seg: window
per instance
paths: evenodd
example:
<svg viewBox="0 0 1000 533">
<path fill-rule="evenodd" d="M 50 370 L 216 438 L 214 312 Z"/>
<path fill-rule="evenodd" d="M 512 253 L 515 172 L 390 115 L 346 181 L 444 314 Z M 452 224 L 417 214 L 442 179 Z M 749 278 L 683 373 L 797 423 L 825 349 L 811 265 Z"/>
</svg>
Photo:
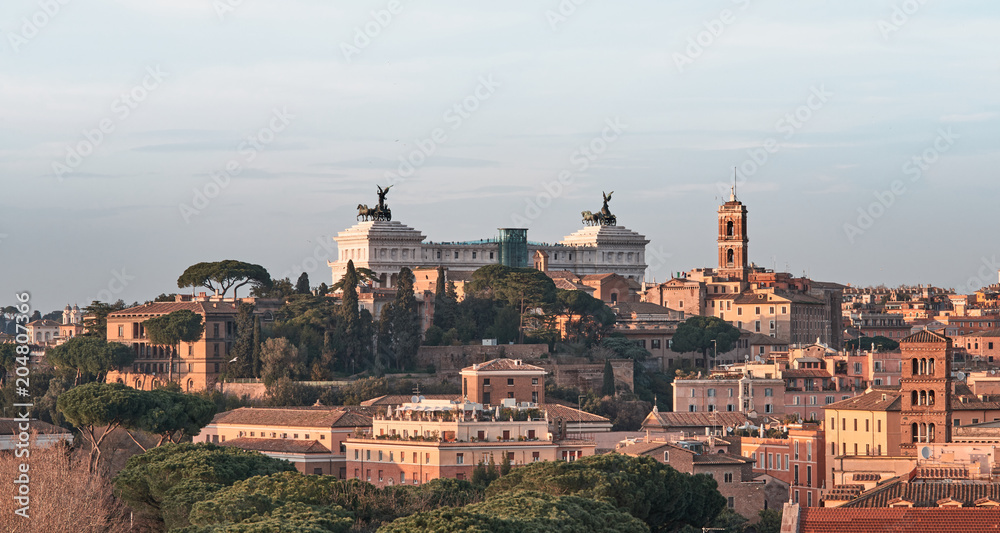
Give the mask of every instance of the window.
<svg viewBox="0 0 1000 533">
<path fill-rule="evenodd" d="M 663 462 L 669 462 L 669 451 L 664 451 L 663 454 Z"/>
<path fill-rule="evenodd" d="M 769 397 L 773 396 L 773 389 L 771 388 L 765 388 L 764 395 L 765 397 Z"/>
<path fill-rule="evenodd" d="M 734 412 L 734 405 L 732 404 L 727 404 L 727 411 L 730 412 Z"/>
<path fill-rule="evenodd" d="M 538 378 L 532 378 L 532 385 L 538 385 Z"/>
<path fill-rule="evenodd" d="M 767 467 L 768 469 L 772 469 L 774 468 L 773 463 L 773 455 L 772 453 L 768 453 L 767 458 Z"/>
<path fill-rule="evenodd" d="M 727 502 L 728 508 L 733 509 L 734 507 L 734 497 L 727 497 Z"/>
<path fill-rule="evenodd" d="M 870 430 L 869 425 L 869 421 L 867 418 L 865 421 L 865 432 L 871 431 Z"/>
<path fill-rule="evenodd" d="M 124 327 L 123 325 L 119 325 L 118 328 L 118 336 L 119 338 L 124 337 Z"/>
<path fill-rule="evenodd" d="M 406 476 L 405 472 L 400 472 L 400 482 L 401 484 L 405 484 L 406 482 Z"/>
<path fill-rule="evenodd" d="M 508 392 L 507 395 L 508 398 L 512 398 L 514 397 L 514 393 L 512 392 Z"/>
<path fill-rule="evenodd" d="M 807 441 L 806 445 L 807 461 L 812 461 L 812 450 L 811 441 Z"/>
<path fill-rule="evenodd" d="M 689 405 L 689 412 L 695 412 L 697 411 L 696 407 L 698 406 L 691 404 L 693 405 Z"/>
<path fill-rule="evenodd" d="M 773 404 L 765 404 L 765 413 L 773 413 Z"/>
<path fill-rule="evenodd" d="M 730 398 L 733 397 L 733 390 L 734 389 L 730 388 L 728 390 L 728 395 Z"/>
<path fill-rule="evenodd" d="M 800 459 L 799 448 L 799 441 L 795 440 L 797 441 L 794 441 L 794 457 L 797 462 Z"/>
<path fill-rule="evenodd" d="M 383 461 L 383 451 L 379 450 L 378 453 L 378 461 Z"/>
<path fill-rule="evenodd" d="M 490 386 L 490 378 L 484 378 L 483 381 L 483 386 Z"/>
<path fill-rule="evenodd" d="M 881 420 L 877 420 L 876 423 L 877 432 L 881 432 Z"/>
<path fill-rule="evenodd" d="M 661 340 L 659 339 L 655 339 L 651 340 L 651 348 L 656 349 L 660 349 L 661 347 Z"/>
<path fill-rule="evenodd" d="M 854 431 L 858 431 L 858 421 L 856 417 L 853 421 L 853 429 Z"/>
<path fill-rule="evenodd" d="M 732 483 L 733 481 L 733 474 L 731 473 L 725 473 L 724 476 L 724 482 L 727 483 Z"/>
<path fill-rule="evenodd" d="M 854 373 L 857 374 L 861 374 L 862 370 L 862 364 L 859 362 L 855 362 L 854 365 Z"/>
<path fill-rule="evenodd" d="M 789 454 L 784 454 L 784 462 L 783 467 L 782 469 L 786 471 L 789 469 Z"/>
<path fill-rule="evenodd" d="M 825 400 L 825 404 L 829 405 L 830 404 L 834 403 L 835 399 L 835 397 L 833 396 L 826 396 Z"/>
<path fill-rule="evenodd" d="M 514 379 L 512 378 L 508 378 L 507 381 L 507 385 L 509 386 L 513 386 L 514 384 Z"/>
<path fill-rule="evenodd" d="M 456 456 L 456 464 L 460 464 L 458 465 L 464 464 L 464 454 L 459 452 Z"/>
<path fill-rule="evenodd" d="M 716 396 L 716 392 L 714 388 L 711 388 L 707 389 L 707 396 L 710 397 L 714 397 Z"/>
</svg>

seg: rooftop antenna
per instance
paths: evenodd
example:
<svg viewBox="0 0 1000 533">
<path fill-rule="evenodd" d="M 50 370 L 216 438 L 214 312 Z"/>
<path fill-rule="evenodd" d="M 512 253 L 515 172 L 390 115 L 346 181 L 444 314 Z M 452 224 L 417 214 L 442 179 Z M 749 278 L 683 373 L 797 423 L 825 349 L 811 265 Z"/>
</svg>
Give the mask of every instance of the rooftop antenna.
<svg viewBox="0 0 1000 533">
<path fill-rule="evenodd" d="M 734 176 L 732 189 L 732 198 L 730 198 L 734 201 L 736 200 L 736 196 L 737 174 L 737 167 L 734 166 Z"/>
</svg>

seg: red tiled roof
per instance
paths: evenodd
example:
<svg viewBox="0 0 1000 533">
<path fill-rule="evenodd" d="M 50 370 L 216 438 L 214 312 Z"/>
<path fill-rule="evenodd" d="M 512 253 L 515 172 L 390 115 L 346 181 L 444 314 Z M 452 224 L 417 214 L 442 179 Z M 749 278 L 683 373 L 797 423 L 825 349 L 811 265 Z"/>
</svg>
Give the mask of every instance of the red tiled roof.
<svg viewBox="0 0 1000 533">
<path fill-rule="evenodd" d="M 799 533 L 924 533 L 946 531 L 952 531 L 964 533 L 997 533 L 1000 529 L 1000 510 L 992 508 L 843 508 L 804 507 L 800 509 Z"/>
<path fill-rule="evenodd" d="M 181 310 L 188 310 L 200 314 L 235 314 L 237 311 L 237 304 L 233 302 L 202 302 L 153 302 L 109 313 L 108 317 L 129 316 L 158 316 Z"/>
<path fill-rule="evenodd" d="M 724 453 L 704 453 L 693 456 L 693 462 L 703 464 L 711 463 L 712 464 L 744 464 L 754 462 L 750 459 Z"/>
<path fill-rule="evenodd" d="M 857 410 L 882 411 L 897 411 L 901 410 L 901 393 L 889 390 L 873 390 L 864 394 L 836 402 L 825 406 L 825 409 Z"/>
<path fill-rule="evenodd" d="M 544 372 L 544 368 L 524 363 L 520 360 L 504 358 L 499 358 L 461 369 L 464 371 L 529 371 L 540 371 Z"/>
<path fill-rule="evenodd" d="M 567 423 L 578 422 L 589 422 L 606 423 L 610 424 L 610 420 L 604 417 L 590 413 L 566 406 L 553 403 L 548 403 L 538 406 L 547 413 L 550 422 L 557 418 L 563 418 Z"/>
<path fill-rule="evenodd" d="M 371 415 L 367 413 L 368 409 L 350 408 L 313 407 L 285 408 L 257 408 L 245 407 L 217 414 L 213 419 L 212 424 L 300 427 L 331 428 L 336 427 L 370 427 L 372 423 Z"/>
<path fill-rule="evenodd" d="M 332 452 L 317 441 L 313 440 L 277 439 L 243 438 L 238 438 L 219 443 L 222 446 L 235 447 L 247 450 L 266 452 L 289 453 L 299 453 L 308 454 L 312 453 L 327 454 Z"/>
<path fill-rule="evenodd" d="M 61 324 L 49 319 L 39 319 L 41 320 L 36 320 L 28 323 L 27 326 L 38 327 L 57 327 Z"/>
<path fill-rule="evenodd" d="M 794 369 L 782 370 L 781 374 L 783 378 L 830 378 L 832 377 L 827 370 L 815 368 L 806 368 L 804 369 Z"/>
<path fill-rule="evenodd" d="M 649 413 L 643 423 L 643 427 L 681 428 L 721 426 L 726 427 L 741 426 L 748 422 L 746 415 L 736 412 L 714 412 L 710 413 L 700 412 L 667 412 L 658 411 Z"/>
<path fill-rule="evenodd" d="M 912 502 L 916 508 L 929 507 L 935 507 L 938 501 L 947 498 L 962 502 L 964 506 L 974 506 L 976 501 L 982 498 L 989 498 L 995 501 L 1000 501 L 1000 483 L 981 482 L 977 481 L 945 482 L 918 482 L 910 483 L 897 479 L 886 482 L 862 494 L 857 498 L 843 505 L 845 507 L 868 508 L 877 508 L 886 507 L 889 501 L 898 498 Z"/>
<path fill-rule="evenodd" d="M 901 343 L 943 343 L 947 342 L 947 337 L 937 334 L 927 330 L 922 330 L 910 335 L 899 341 Z"/>
</svg>

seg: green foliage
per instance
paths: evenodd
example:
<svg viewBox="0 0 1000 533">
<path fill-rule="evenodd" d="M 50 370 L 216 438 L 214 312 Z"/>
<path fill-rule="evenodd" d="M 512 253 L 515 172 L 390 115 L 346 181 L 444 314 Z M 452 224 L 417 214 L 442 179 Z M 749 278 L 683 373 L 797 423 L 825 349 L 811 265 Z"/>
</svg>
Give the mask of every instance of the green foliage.
<svg viewBox="0 0 1000 533">
<path fill-rule="evenodd" d="M 438 346 L 442 344 L 444 332 L 438 325 L 430 325 L 424 334 L 424 345 L 431 346 Z"/>
<path fill-rule="evenodd" d="M 296 294 L 295 287 L 288 277 L 278 280 L 273 280 L 269 286 L 255 285 L 251 290 L 251 296 L 262 298 L 284 299 Z"/>
<path fill-rule="evenodd" d="M 91 452 L 89 466 L 92 472 L 99 467 L 102 444 L 106 437 L 119 427 L 135 427 L 139 419 L 148 407 L 148 401 L 143 392 L 118 383 L 105 383 L 95 382 L 72 388 L 58 397 L 57 408 L 66 420 L 81 430 L 84 436 L 91 442 Z M 106 426 L 99 437 L 96 433 L 96 428 Z"/>
<path fill-rule="evenodd" d="M 433 325 L 445 331 L 454 327 L 456 318 L 458 297 L 454 284 L 445 280 L 445 272 L 443 266 L 439 266 L 437 270 L 437 276 L 435 288 L 434 309 Z"/>
<path fill-rule="evenodd" d="M 460 509 L 440 509 L 399 519 L 379 529 L 380 533 L 462 532 L 467 533 L 491 532 L 500 533 L 567 533 L 585 531 L 597 533 L 639 533 L 649 531 L 642 522 L 611 505 L 574 496 L 558 496 L 535 492 L 517 492 L 493 497 L 481 503 L 469 505 Z"/>
<path fill-rule="evenodd" d="M 259 265 L 232 260 L 225 260 L 217 262 L 201 262 L 187 268 L 177 280 L 178 288 L 195 287 L 204 287 L 211 291 L 218 291 L 223 296 L 233 287 L 235 298 L 237 289 L 244 285 L 251 284 L 255 287 L 266 288 L 272 286 L 272 281 L 266 269 Z"/>
<path fill-rule="evenodd" d="M 610 503 L 645 522 L 654 531 L 670 531 L 685 524 L 701 528 L 717 515 L 726 504 L 726 500 L 717 492 L 715 480 L 703 475 L 690 476 L 648 457 L 631 457 L 613 454 L 586 457 L 575 462 L 547 462 L 533 463 L 517 469 L 493 482 L 487 490 L 487 497 L 524 490 L 531 490 L 557 495 L 573 495 Z"/>
<path fill-rule="evenodd" d="M 600 342 L 603 337 L 609 333 L 616 320 L 616 314 L 602 301 L 582 291 L 557 289 L 557 300 L 561 307 L 561 314 L 567 315 L 564 341 L 568 343 L 580 343 L 588 347 Z"/>
<path fill-rule="evenodd" d="M 765 510 L 760 510 L 759 513 L 760 520 L 755 526 L 758 533 L 780 533 L 781 529 L 782 512 L 774 509 L 769 509 Z"/>
<path fill-rule="evenodd" d="M 255 377 L 254 369 L 255 365 L 254 356 L 254 326 L 255 322 L 253 313 L 254 305 L 249 303 L 240 303 L 235 321 L 236 337 L 231 353 L 237 362 L 229 364 L 230 377 L 243 378 Z"/>
<path fill-rule="evenodd" d="M 603 371 L 602 395 L 607 396 L 612 396 L 616 393 L 615 386 L 615 381 L 613 369 L 610 360 L 605 360 L 605 365 Z"/>
<path fill-rule="evenodd" d="M 311 294 L 311 292 L 308 274 L 306 272 L 302 272 L 297 280 L 295 287 L 296 293 L 301 294 Z"/>
<path fill-rule="evenodd" d="M 342 532 L 348 530 L 354 521 L 351 514 L 342 507 L 332 502 L 331 494 L 341 482 L 330 476 L 306 476 L 296 472 L 284 472 L 265 476 L 258 476 L 239 481 L 214 493 L 210 499 L 196 503 L 192 506 L 188 521 L 197 526 L 229 526 L 237 524 L 256 524 L 273 519 L 283 519 L 284 525 L 316 528 L 320 531 Z"/>
<path fill-rule="evenodd" d="M 494 481 L 500 477 L 500 473 L 497 468 L 491 457 L 489 463 L 479 462 L 473 470 L 471 481 L 474 486 L 480 487 L 485 489 L 487 487 Z"/>
<path fill-rule="evenodd" d="M 111 304 L 98 301 L 94 301 L 89 305 L 83 308 L 85 336 L 94 336 L 107 339 L 107 315 L 116 311 L 122 310 L 128 307 L 124 301 L 120 299 Z"/>
<path fill-rule="evenodd" d="M 706 367 L 708 369 L 707 354 L 710 348 L 716 351 L 713 356 L 717 353 L 724 353 L 732 350 L 740 336 L 740 331 L 729 323 L 717 317 L 709 316 L 694 316 L 679 325 L 672 339 L 671 350 L 678 353 L 695 352 L 702 352 Z"/>
<path fill-rule="evenodd" d="M 873 337 L 862 337 L 858 339 L 853 339 L 845 342 L 845 350 L 856 350 L 860 348 L 862 350 L 871 350 L 873 344 L 878 351 L 883 352 L 894 351 L 899 349 L 899 343 L 892 339 L 882 336 L 877 336 Z"/>
<path fill-rule="evenodd" d="M 123 499 L 137 512 L 145 515 L 169 529 L 187 526 L 190 508 L 197 501 L 187 496 L 193 492 L 206 496 L 224 487 L 255 476 L 294 471 L 294 467 L 286 461 L 273 459 L 256 452 L 251 452 L 236 448 L 221 447 L 208 443 L 192 444 L 170 444 L 152 449 L 140 455 L 133 456 L 114 479 L 116 494 Z"/>
<path fill-rule="evenodd" d="M 148 319 L 142 324 L 151 343 L 161 345 L 176 346 L 181 342 L 194 342 L 201 338 L 204 328 L 202 316 L 190 310 L 179 310 L 161 316 Z"/>
<path fill-rule="evenodd" d="M 585 399 L 582 406 L 583 410 L 609 419 L 612 423 L 612 431 L 637 431 L 641 429 L 641 424 L 651 409 L 651 404 L 641 400 L 637 400 L 633 394 L 623 394 L 616 396 L 607 396 L 597 397 L 589 394 Z"/>
<path fill-rule="evenodd" d="M 216 412 L 216 407 L 214 403 L 200 396 L 161 389 L 144 392 L 146 405 L 145 409 L 134 425 L 139 429 L 161 436 L 160 443 L 167 441 L 176 442 L 185 437 L 192 437 L 198 434 L 202 428 L 209 424 Z"/>
<path fill-rule="evenodd" d="M 286 338 L 281 337 L 266 340 L 261 349 L 261 377 L 266 386 L 270 386 L 279 379 L 302 375 L 305 370 L 305 359 L 303 351 L 297 348 Z"/>
<path fill-rule="evenodd" d="M 109 342 L 100 337 L 77 336 L 58 346 L 47 350 L 46 355 L 48 362 L 58 368 L 75 370 L 76 381 L 90 378 L 102 380 L 108 371 L 125 367 L 131 365 L 136 355 L 129 347 L 117 342 Z"/>
<path fill-rule="evenodd" d="M 417 310 L 417 304 L 414 292 L 415 277 L 409 267 L 403 267 L 397 276 L 397 292 L 392 307 L 391 343 L 397 369 L 411 368 L 421 341 L 421 322 Z"/>
</svg>

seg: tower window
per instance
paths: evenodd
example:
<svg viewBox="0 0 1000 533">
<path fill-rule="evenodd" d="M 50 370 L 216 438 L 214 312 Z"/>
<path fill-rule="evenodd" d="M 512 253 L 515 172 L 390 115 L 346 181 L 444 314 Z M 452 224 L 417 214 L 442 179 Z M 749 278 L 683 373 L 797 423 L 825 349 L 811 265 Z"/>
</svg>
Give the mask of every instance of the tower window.
<svg viewBox="0 0 1000 533">
<path fill-rule="evenodd" d="M 734 225 L 732 220 L 726 222 L 726 235 L 729 236 L 733 236 L 734 234 Z"/>
<path fill-rule="evenodd" d="M 733 266 L 734 262 L 734 252 L 732 249 L 728 249 L 730 250 L 727 250 L 727 266 Z"/>
</svg>

